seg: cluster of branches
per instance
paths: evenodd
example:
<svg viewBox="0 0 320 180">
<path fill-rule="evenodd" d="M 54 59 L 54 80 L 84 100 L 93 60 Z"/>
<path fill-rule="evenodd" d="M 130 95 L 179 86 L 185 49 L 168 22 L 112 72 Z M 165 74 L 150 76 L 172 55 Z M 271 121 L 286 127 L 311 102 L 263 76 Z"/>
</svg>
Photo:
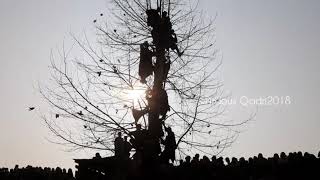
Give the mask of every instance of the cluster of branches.
<svg viewBox="0 0 320 180">
<path fill-rule="evenodd" d="M 153 77 L 149 77 L 146 84 L 141 84 L 138 74 L 139 52 L 139 45 L 145 41 L 152 42 L 151 31 L 147 24 L 146 10 L 151 7 L 155 9 L 159 3 L 141 0 L 112 0 L 112 9 L 106 14 L 107 19 L 95 21 L 98 40 L 98 45 L 92 45 L 86 36 L 79 38 L 72 36 L 74 46 L 71 51 L 63 49 L 56 58 L 54 52 L 51 57 L 52 64 L 51 69 L 53 82 L 46 86 L 41 87 L 40 92 L 53 108 L 49 109 L 53 115 L 43 117 L 50 130 L 60 139 L 59 143 L 69 146 L 73 149 L 87 148 L 105 150 L 112 153 L 115 134 L 120 131 L 128 135 L 130 131 L 134 130 L 134 120 L 131 113 L 132 108 L 143 109 L 147 104 L 144 94 L 137 99 L 132 99 L 128 94 L 132 91 L 144 91 L 151 88 Z M 214 19 L 206 18 L 201 12 L 197 11 L 198 3 L 192 4 L 188 1 L 182 0 L 163 0 L 160 6 L 168 12 L 176 34 L 178 38 L 178 47 L 184 51 L 183 56 L 179 57 L 172 51 L 167 54 L 171 61 L 171 68 L 166 83 L 165 88 L 169 96 L 170 110 L 165 120 L 166 125 L 171 127 L 175 133 L 180 154 L 188 154 L 199 152 L 210 154 L 217 154 L 232 144 L 238 133 L 234 128 L 241 125 L 248 121 L 235 122 L 224 120 L 221 116 L 226 108 L 218 102 L 225 97 L 222 88 L 222 84 L 216 76 L 222 60 L 217 60 L 214 42 Z M 148 128 L 147 123 L 143 117 L 142 122 L 143 127 Z M 76 55 L 72 54 L 74 48 L 78 50 Z"/>
</svg>

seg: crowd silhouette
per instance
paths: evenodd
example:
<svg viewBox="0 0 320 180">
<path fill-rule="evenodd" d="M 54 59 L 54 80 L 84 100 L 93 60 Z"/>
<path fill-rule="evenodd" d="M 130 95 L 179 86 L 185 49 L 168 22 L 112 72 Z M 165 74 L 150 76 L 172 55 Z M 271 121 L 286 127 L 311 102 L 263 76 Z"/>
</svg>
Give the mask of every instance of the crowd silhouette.
<svg viewBox="0 0 320 180">
<path fill-rule="evenodd" d="M 179 161 L 179 165 L 167 164 L 160 165 L 156 172 L 152 172 L 153 179 L 180 179 L 187 180 L 200 179 L 235 180 L 279 180 L 288 179 L 292 180 L 299 179 L 320 179 L 320 151 L 317 156 L 309 153 L 293 152 L 287 154 L 283 152 L 272 157 L 266 158 L 261 153 L 256 156 L 246 159 L 242 157 L 241 158 L 229 157 L 226 158 L 213 156 L 211 157 L 204 156 L 200 157 L 198 153 L 193 157 L 188 156 L 184 159 Z M 74 175 L 71 169 L 66 170 L 59 167 L 55 168 L 45 168 L 28 166 L 20 168 L 16 165 L 14 169 L 0 168 L 0 180 L 71 180 L 78 179 L 77 177 L 78 171 Z M 108 176 L 93 176 L 89 179 L 108 179 Z M 137 178 L 128 176 L 124 179 L 135 179 Z"/>
<path fill-rule="evenodd" d="M 273 157 L 265 158 L 261 153 L 257 156 L 251 157 L 247 160 L 242 157 L 238 159 L 234 157 L 224 159 L 221 157 L 212 156 L 210 161 L 208 156 L 203 156 L 200 160 L 199 154 L 196 154 L 191 160 L 191 156 L 187 156 L 184 161 L 180 159 L 180 165 L 174 168 L 174 173 L 170 176 L 187 180 L 190 179 L 215 179 L 230 180 L 234 179 L 245 180 L 278 180 L 288 179 L 292 180 L 299 179 L 320 179 L 320 151 L 317 158 L 314 154 L 298 152 L 293 152 L 288 154 L 288 155 L 283 152 L 279 155 L 275 153 Z"/>
<path fill-rule="evenodd" d="M 61 167 L 54 168 L 44 167 L 46 168 L 38 167 L 33 167 L 29 165 L 26 167 L 19 168 L 18 164 L 12 169 L 4 168 L 0 168 L 0 179 L 3 180 L 75 180 L 75 178 L 72 169 L 69 168 L 68 170 L 60 168 Z"/>
</svg>

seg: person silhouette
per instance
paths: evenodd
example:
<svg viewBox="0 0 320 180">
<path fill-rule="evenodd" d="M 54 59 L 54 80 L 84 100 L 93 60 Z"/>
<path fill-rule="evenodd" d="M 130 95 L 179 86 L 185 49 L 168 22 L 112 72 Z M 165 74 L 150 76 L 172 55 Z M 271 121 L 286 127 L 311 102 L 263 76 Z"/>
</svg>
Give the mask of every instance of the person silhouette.
<svg viewBox="0 0 320 180">
<path fill-rule="evenodd" d="M 115 156 L 116 158 L 120 158 L 123 153 L 123 141 L 121 132 L 118 132 L 118 138 L 117 136 L 114 143 L 115 149 Z"/>
<path fill-rule="evenodd" d="M 186 156 L 185 159 L 185 164 L 190 165 L 191 163 L 191 157 L 190 156 Z"/>
<path fill-rule="evenodd" d="M 143 161 L 143 157 L 145 153 L 145 143 L 147 135 L 147 131 L 142 129 L 141 126 L 141 124 L 137 124 L 136 126 L 136 130 L 132 132 L 129 133 L 130 137 L 130 142 L 132 146 L 135 150 L 135 154 L 133 155 L 133 159 L 136 163 L 141 165 L 142 161 Z"/>
<path fill-rule="evenodd" d="M 130 136 L 131 135 L 135 138 L 131 138 L 130 141 L 133 147 L 134 148 L 138 151 L 143 149 L 143 145 L 146 138 L 147 134 L 146 130 L 142 130 L 141 125 L 142 124 L 137 124 L 136 127 L 136 131 L 130 132 Z"/>
<path fill-rule="evenodd" d="M 152 60 L 153 53 L 150 49 L 149 51 L 149 45 L 147 41 L 146 41 L 140 45 L 140 55 L 139 70 L 140 82 L 144 84 L 146 83 L 146 78 L 151 75 L 152 75 L 153 71 L 153 67 Z"/>
<path fill-rule="evenodd" d="M 175 158 L 175 154 L 176 144 L 175 135 L 171 128 L 169 127 L 165 127 L 164 125 L 165 130 L 167 133 L 167 135 L 163 143 L 165 147 L 165 148 L 162 154 L 162 157 L 165 163 L 167 163 L 171 160 L 172 164 L 174 162 Z"/>
<path fill-rule="evenodd" d="M 153 27 L 151 28 L 155 28 L 159 23 L 161 18 L 159 14 L 159 10 L 157 9 L 158 10 L 154 9 L 149 9 L 146 11 L 147 17 L 147 25 Z"/>
<path fill-rule="evenodd" d="M 169 46 L 173 51 L 176 50 L 178 56 L 181 57 L 183 55 L 184 51 L 180 52 L 180 51 L 177 45 L 177 40 L 178 42 L 177 36 L 174 31 L 175 30 L 171 30 L 170 33 L 169 42 Z"/>
<path fill-rule="evenodd" d="M 129 136 L 125 136 L 124 138 L 123 145 L 123 158 L 125 159 L 129 159 L 130 155 L 130 152 L 132 148 L 132 144 L 131 146 L 130 142 L 127 141 L 128 137 Z"/>
<path fill-rule="evenodd" d="M 100 153 L 96 153 L 94 159 L 101 159 L 101 157 Z"/>
<path fill-rule="evenodd" d="M 163 37 L 161 39 L 165 42 L 163 42 L 166 49 L 169 50 L 170 47 L 174 52 L 175 49 L 179 57 L 184 53 L 182 51 L 181 53 L 177 45 L 177 40 L 178 42 L 177 36 L 175 32 L 172 28 L 172 24 L 170 20 L 169 16 L 168 16 L 166 11 L 164 11 L 161 18 L 162 22 L 161 26 L 162 26 L 161 30 L 162 29 L 161 33 Z"/>
<path fill-rule="evenodd" d="M 159 115 L 161 115 L 161 120 L 164 120 L 166 117 L 167 112 L 170 111 L 170 108 L 168 100 L 168 96 L 166 90 L 165 90 L 161 88 L 159 91 L 159 101 L 158 101 L 160 109 L 159 107 Z"/>
</svg>

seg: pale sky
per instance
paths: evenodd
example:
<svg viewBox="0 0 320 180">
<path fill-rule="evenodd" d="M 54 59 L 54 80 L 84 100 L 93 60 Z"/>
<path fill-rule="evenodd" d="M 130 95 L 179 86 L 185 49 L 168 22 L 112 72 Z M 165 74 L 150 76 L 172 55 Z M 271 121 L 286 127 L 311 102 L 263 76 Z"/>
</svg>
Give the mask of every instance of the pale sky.
<svg viewBox="0 0 320 180">
<path fill-rule="evenodd" d="M 223 60 L 223 64 L 220 75 L 225 85 L 224 89 L 232 93 L 232 97 L 238 104 L 230 106 L 227 116 L 234 119 L 245 119 L 257 106 L 245 107 L 239 104 L 239 99 L 243 96 L 253 99 L 266 96 L 290 97 L 291 105 L 259 105 L 255 120 L 245 126 L 233 146 L 224 152 L 225 156 L 246 157 L 253 156 L 261 152 L 268 157 L 274 153 L 297 151 L 316 153 L 320 150 L 320 126 L 318 104 L 320 100 L 319 62 L 320 56 L 320 1 L 314 0 L 284 0 L 280 1 L 244 0 L 240 1 L 222 0 L 200 0 L 200 8 L 206 11 L 209 16 L 218 16 L 215 23 L 216 31 L 217 48 Z M 46 107 L 37 89 L 38 81 L 43 82 L 49 79 L 48 67 L 50 63 L 50 50 L 61 46 L 64 40 L 69 37 L 69 31 L 79 35 L 84 31 L 89 32 L 93 30 L 92 20 L 99 16 L 100 12 L 104 12 L 109 3 L 104 0 L 87 1 L 81 0 L 0 0 L 0 7 L 0 63 L 0 166 L 12 167 L 16 164 L 23 166 L 30 164 L 34 166 L 67 167 L 74 167 L 72 158 L 93 156 L 91 152 L 81 154 L 65 152 L 62 146 L 50 143 L 47 139 L 49 132 L 37 112 L 31 112 L 27 110 L 28 106 Z"/>
</svg>

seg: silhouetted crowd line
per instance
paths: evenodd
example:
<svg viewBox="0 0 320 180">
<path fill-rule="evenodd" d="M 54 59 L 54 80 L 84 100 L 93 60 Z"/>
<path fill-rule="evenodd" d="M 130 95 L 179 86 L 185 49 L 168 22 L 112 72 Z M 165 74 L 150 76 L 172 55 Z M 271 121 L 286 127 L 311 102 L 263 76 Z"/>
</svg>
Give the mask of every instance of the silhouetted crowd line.
<svg viewBox="0 0 320 180">
<path fill-rule="evenodd" d="M 204 155 L 201 159 L 198 153 L 193 157 L 187 156 L 184 160 L 180 160 L 178 166 L 174 166 L 171 164 L 162 164 L 156 172 L 152 172 L 154 177 L 153 179 L 163 179 L 204 180 L 208 179 L 227 180 L 279 180 L 288 179 L 292 180 L 299 179 L 320 179 L 320 151 L 317 158 L 314 154 L 298 152 L 289 153 L 288 155 L 283 152 L 279 155 L 275 153 L 273 157 L 265 158 L 261 153 L 257 156 L 251 157 L 247 160 L 242 157 L 238 159 L 234 157 L 232 158 L 225 158 L 213 156 L 210 158 Z M 28 166 L 24 168 L 19 168 L 17 165 L 14 169 L 0 168 L 0 179 L 5 180 L 71 180 L 75 179 L 71 169 L 62 169 L 58 167 L 56 169 L 50 168 L 45 168 Z M 132 177 L 127 177 L 127 179 L 132 179 Z"/>
<path fill-rule="evenodd" d="M 11 169 L 5 168 L 0 168 L 0 180 L 75 180 L 72 169 L 69 168 L 68 170 L 60 168 L 61 167 L 54 168 L 44 167 L 46 168 L 38 167 L 33 167 L 29 165 L 30 166 L 19 168 L 16 164 L 15 168 Z"/>
<path fill-rule="evenodd" d="M 217 158 L 214 156 L 210 159 L 206 156 L 202 156 L 201 160 L 198 154 L 193 157 L 187 156 L 184 161 L 180 160 L 180 165 L 173 168 L 171 179 L 182 179 L 186 180 L 197 179 L 207 179 L 230 180 L 236 179 L 239 180 L 279 180 L 288 179 L 292 180 L 299 179 L 320 179 L 320 152 L 318 153 L 318 157 L 312 154 L 299 152 L 294 152 L 287 155 L 283 152 L 279 155 L 275 153 L 273 157 L 267 158 L 263 157 L 261 153 L 257 156 L 251 157 L 247 160 L 243 157 L 239 159 L 235 158 L 227 158 L 223 159 L 222 157 Z"/>
</svg>

